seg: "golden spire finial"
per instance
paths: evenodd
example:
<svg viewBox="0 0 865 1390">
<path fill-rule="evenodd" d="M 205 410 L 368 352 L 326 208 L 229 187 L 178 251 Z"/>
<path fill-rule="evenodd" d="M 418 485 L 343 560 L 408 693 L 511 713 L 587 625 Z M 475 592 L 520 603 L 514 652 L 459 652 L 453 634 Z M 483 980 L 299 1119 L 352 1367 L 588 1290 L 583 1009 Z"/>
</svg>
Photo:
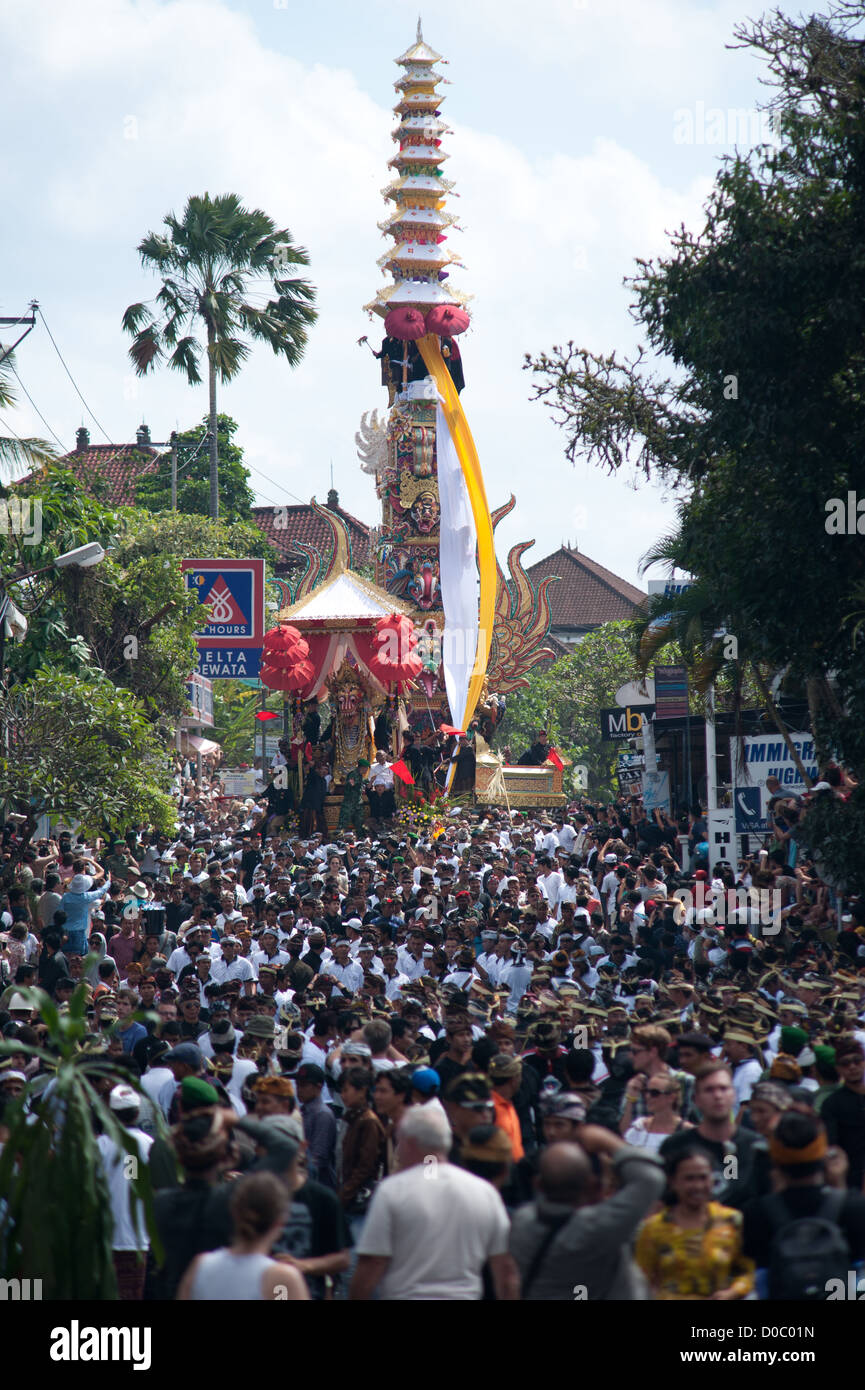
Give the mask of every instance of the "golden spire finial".
<svg viewBox="0 0 865 1390">
<path fill-rule="evenodd" d="M 418 18 L 416 40 L 418 44 L 423 43 L 422 20 L 420 16 Z"/>
</svg>

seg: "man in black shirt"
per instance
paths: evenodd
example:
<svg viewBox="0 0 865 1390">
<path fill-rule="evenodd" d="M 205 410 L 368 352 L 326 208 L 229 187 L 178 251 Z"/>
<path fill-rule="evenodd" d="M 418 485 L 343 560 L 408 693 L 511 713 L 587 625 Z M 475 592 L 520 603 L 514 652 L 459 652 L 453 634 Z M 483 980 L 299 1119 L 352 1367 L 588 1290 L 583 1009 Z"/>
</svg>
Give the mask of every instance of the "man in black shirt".
<svg viewBox="0 0 865 1390">
<path fill-rule="evenodd" d="M 842 1080 L 842 1086 L 826 1098 L 821 1109 L 821 1117 L 826 1127 L 830 1144 L 839 1145 L 848 1156 L 847 1186 L 861 1192 L 865 1170 L 865 1051 L 855 1037 L 840 1040 L 836 1047 L 836 1068 Z"/>
<path fill-rule="evenodd" d="M 549 751 L 548 739 L 546 730 L 539 730 L 537 741 L 518 759 L 518 765 L 541 766 L 546 761 Z"/>
<path fill-rule="evenodd" d="M 697 1072 L 693 1100 L 702 1118 L 695 1128 L 675 1132 L 661 1144 L 659 1154 L 664 1161 L 683 1148 L 696 1146 L 706 1151 L 715 1171 L 714 1200 L 741 1210 L 749 1200 L 769 1191 L 769 1165 L 767 1144 L 759 1135 L 736 1125 L 734 1118 L 736 1099 L 730 1068 L 724 1062 L 712 1061 L 704 1064 Z"/>
<path fill-rule="evenodd" d="M 441 1081 L 441 1092 L 445 1093 L 449 1085 L 455 1078 L 473 1070 L 472 1055 L 473 1037 L 471 1027 L 467 1019 L 451 1019 L 445 1024 L 446 1048 L 432 1064 Z"/>
<path fill-rule="evenodd" d="M 243 844 L 243 850 L 240 861 L 240 877 L 245 889 L 249 889 L 251 885 L 253 872 L 261 862 L 261 856 L 259 848 L 260 840 L 258 834 L 251 837 L 244 837 Z"/>
</svg>

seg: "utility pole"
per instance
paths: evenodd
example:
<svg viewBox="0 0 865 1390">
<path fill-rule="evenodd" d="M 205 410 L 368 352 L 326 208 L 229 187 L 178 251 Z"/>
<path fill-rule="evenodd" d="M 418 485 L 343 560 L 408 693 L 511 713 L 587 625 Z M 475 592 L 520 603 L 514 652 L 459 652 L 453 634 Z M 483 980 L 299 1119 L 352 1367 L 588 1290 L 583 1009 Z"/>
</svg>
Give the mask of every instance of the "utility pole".
<svg viewBox="0 0 865 1390">
<path fill-rule="evenodd" d="M 0 327 L 17 326 L 23 324 L 27 325 L 26 329 L 12 345 L 4 351 L 0 357 L 0 364 L 7 359 L 20 343 L 32 330 L 36 323 L 35 313 L 39 303 L 35 300 L 30 302 L 30 316 L 6 317 L 0 317 Z"/>
<path fill-rule="evenodd" d="M 172 511 L 177 511 L 177 463 L 178 459 L 177 450 L 177 435 L 176 431 L 172 431 L 170 436 L 171 452 L 171 507 Z"/>
</svg>

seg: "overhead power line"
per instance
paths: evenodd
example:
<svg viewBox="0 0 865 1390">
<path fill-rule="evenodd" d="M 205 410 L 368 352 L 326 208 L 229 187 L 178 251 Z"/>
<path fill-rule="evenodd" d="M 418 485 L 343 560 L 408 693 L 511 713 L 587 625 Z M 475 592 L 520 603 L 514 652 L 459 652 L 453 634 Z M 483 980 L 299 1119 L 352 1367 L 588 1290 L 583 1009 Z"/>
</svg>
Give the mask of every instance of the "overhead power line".
<svg viewBox="0 0 865 1390">
<path fill-rule="evenodd" d="M 90 408 L 77 385 L 53 336 L 41 308 L 38 306 L 37 310 L 52 344 L 78 396 L 91 418 L 105 437 L 109 444 L 114 445 L 114 441 L 110 437 Z"/>
<path fill-rule="evenodd" d="M 33 409 L 45 427 L 62 449 L 65 448 L 63 442 L 50 425 L 36 404 L 20 377 L 16 369 L 12 366 L 11 371 Z"/>
</svg>

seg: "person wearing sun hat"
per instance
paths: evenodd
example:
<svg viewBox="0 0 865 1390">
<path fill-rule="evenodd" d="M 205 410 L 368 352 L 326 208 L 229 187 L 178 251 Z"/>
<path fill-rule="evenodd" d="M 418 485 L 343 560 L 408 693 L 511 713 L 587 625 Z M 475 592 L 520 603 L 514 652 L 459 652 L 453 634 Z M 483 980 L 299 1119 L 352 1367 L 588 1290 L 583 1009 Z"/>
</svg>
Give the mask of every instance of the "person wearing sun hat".
<svg viewBox="0 0 865 1390">
<path fill-rule="evenodd" d="M 94 888 L 94 878 L 87 874 L 79 872 L 72 876 L 61 899 L 60 909 L 66 914 L 65 930 L 66 936 L 64 947 L 67 953 L 86 955 L 90 928 L 90 915 L 94 904 L 102 900 L 111 888 L 110 875 L 99 887 Z"/>
</svg>

